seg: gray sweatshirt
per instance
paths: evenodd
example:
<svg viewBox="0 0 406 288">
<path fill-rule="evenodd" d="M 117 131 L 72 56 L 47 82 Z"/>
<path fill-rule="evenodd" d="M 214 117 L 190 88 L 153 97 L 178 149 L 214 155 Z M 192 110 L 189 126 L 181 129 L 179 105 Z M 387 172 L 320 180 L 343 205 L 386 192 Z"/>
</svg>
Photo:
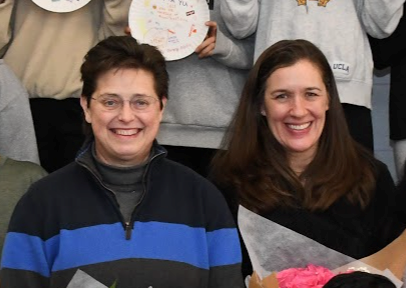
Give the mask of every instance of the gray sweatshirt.
<svg viewBox="0 0 406 288">
<path fill-rule="evenodd" d="M 214 10 L 210 10 L 210 18 L 218 24 L 216 48 L 212 57 L 200 59 L 195 53 L 183 59 L 167 62 L 167 68 L 170 76 L 169 97 L 157 139 L 160 144 L 178 146 L 183 146 L 205 148 L 218 148 L 227 127 L 238 102 L 242 88 L 246 79 L 248 68 L 252 67 L 253 47 L 253 37 L 243 40 L 237 40 L 229 34 L 220 16 L 220 0 L 214 0 Z"/>
<path fill-rule="evenodd" d="M 7 156 L 16 160 L 29 161 L 39 164 L 39 158 L 37 144 L 31 111 L 27 92 L 10 68 L 4 63 L 3 59 L 0 59 L 0 154 Z"/>
<path fill-rule="evenodd" d="M 367 33 L 376 38 L 383 38 L 389 36 L 394 30 L 403 14 L 403 0 L 267 0 L 221 0 L 221 10 L 223 18 L 231 32 L 236 38 L 243 38 L 256 32 L 254 60 L 258 58 L 265 49 L 279 40 L 300 38 L 308 40 L 317 45 L 325 54 L 330 63 L 336 78 L 341 102 L 371 108 L 371 101 L 373 74 L 373 61 L 370 47 L 367 37 Z"/>
</svg>

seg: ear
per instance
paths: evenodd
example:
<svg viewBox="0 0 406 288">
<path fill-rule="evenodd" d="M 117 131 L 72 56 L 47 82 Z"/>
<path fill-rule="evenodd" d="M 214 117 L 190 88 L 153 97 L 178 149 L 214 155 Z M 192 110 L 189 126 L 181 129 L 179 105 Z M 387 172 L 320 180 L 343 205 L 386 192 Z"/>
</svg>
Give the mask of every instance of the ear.
<svg viewBox="0 0 406 288">
<path fill-rule="evenodd" d="M 86 96 L 82 95 L 81 94 L 80 100 L 80 104 L 83 110 L 85 117 L 85 119 L 87 123 L 91 123 L 91 114 L 90 107 L 88 107 L 88 101 Z"/>
<path fill-rule="evenodd" d="M 163 111 L 165 109 L 167 101 L 168 100 L 166 96 L 163 96 L 161 100 L 163 106 L 162 109 Z"/>
<path fill-rule="evenodd" d="M 161 100 L 162 104 L 162 109 L 160 109 L 159 114 L 159 122 L 161 122 L 163 117 L 164 112 L 166 105 L 167 101 L 167 97 L 165 96 L 163 96 Z"/>
<path fill-rule="evenodd" d="M 265 105 L 261 105 L 260 111 L 261 115 L 266 116 L 266 112 L 264 106 Z"/>
</svg>

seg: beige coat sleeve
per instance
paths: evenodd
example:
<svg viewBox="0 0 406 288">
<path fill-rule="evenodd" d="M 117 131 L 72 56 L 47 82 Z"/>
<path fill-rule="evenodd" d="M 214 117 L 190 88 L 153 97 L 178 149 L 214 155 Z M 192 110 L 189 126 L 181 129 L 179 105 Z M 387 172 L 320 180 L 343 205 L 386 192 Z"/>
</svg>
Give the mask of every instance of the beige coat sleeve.
<svg viewBox="0 0 406 288">
<path fill-rule="evenodd" d="M 0 0 L 0 58 L 3 58 L 4 53 L 11 38 L 11 35 L 12 29 L 10 28 L 12 19 L 11 19 L 13 7 L 16 0 Z"/>
</svg>

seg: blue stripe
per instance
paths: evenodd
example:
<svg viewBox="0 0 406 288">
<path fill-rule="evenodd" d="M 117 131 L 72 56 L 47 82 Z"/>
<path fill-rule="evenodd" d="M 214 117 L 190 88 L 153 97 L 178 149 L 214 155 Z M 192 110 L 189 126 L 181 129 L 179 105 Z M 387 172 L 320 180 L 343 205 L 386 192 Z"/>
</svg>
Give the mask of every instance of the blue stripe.
<svg viewBox="0 0 406 288">
<path fill-rule="evenodd" d="M 52 263 L 55 258 L 55 252 L 58 251 L 58 237 L 55 237 L 45 242 L 38 237 L 14 232 L 9 232 L 6 236 L 3 249 L 2 256 L 1 268 L 22 269 L 24 270 L 35 271 L 44 276 L 49 277 L 50 275 L 50 268 L 47 263 Z"/>
<path fill-rule="evenodd" d="M 97 263 L 129 258 L 160 259 L 187 263 L 200 268 L 207 269 L 212 266 L 227 265 L 241 262 L 240 248 L 236 229 L 222 229 L 207 233 L 204 228 L 193 228 L 185 225 L 155 222 L 135 222 L 131 240 L 125 240 L 125 233 L 121 223 L 95 226 L 73 230 L 61 230 L 60 234 L 44 242 L 40 238 L 19 233 L 8 233 L 3 254 L 2 266 L 6 268 L 23 269 L 37 272 L 47 277 L 50 275 L 50 270 L 57 271 Z M 52 268 L 48 268 L 47 263 L 53 263 Z"/>
<path fill-rule="evenodd" d="M 207 233 L 207 240 L 209 251 L 210 267 L 226 265 L 234 264 L 242 262 L 241 248 L 238 234 L 236 229 L 227 228 L 229 229 L 222 229 Z"/>
</svg>

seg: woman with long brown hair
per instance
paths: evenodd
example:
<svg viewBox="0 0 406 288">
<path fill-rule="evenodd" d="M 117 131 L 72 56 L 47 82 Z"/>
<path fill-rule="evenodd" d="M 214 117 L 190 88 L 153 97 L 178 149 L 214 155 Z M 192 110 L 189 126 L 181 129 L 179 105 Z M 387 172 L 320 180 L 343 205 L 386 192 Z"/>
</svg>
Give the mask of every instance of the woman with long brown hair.
<svg viewBox="0 0 406 288">
<path fill-rule="evenodd" d="M 254 65 L 243 90 L 240 102 L 223 143 L 223 149 L 214 157 L 211 178 L 222 189 L 235 214 L 239 204 L 265 218 L 294 231 L 336 251 L 357 259 L 367 256 L 383 248 L 403 231 L 404 225 L 396 221 L 390 211 L 394 201 L 395 189 L 393 180 L 386 166 L 353 140 L 349 132 L 339 98 L 333 73 L 324 54 L 311 41 L 299 40 L 281 40 L 263 52 Z M 251 273 L 247 267 L 245 274 Z"/>
</svg>

